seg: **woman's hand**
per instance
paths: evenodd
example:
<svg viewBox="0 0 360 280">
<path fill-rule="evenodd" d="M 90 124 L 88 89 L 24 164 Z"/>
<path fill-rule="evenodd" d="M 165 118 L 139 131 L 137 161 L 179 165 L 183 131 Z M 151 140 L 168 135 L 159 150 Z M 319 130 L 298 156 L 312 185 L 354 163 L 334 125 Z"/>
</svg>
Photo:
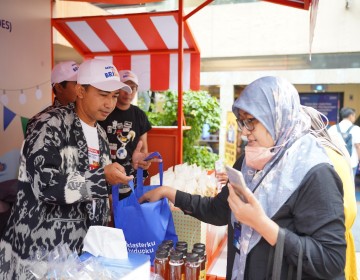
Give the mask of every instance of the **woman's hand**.
<svg viewBox="0 0 360 280">
<path fill-rule="evenodd" d="M 232 185 L 228 182 L 229 193 L 228 202 L 231 209 L 236 219 L 240 222 L 247 225 L 257 231 L 269 244 L 274 245 L 276 244 L 279 228 L 279 226 L 266 215 L 261 205 L 252 192 L 248 188 L 244 188 L 241 192 L 247 202 L 245 202 L 236 194 Z"/>
<path fill-rule="evenodd" d="M 216 172 L 215 170 L 215 177 L 217 178 L 218 182 L 224 185 L 227 183 L 228 179 L 227 173 L 225 172 Z"/>
<path fill-rule="evenodd" d="M 172 203 L 175 203 L 176 190 L 170 187 L 166 186 L 161 186 L 153 190 L 146 192 L 143 196 L 139 198 L 139 203 L 148 202 L 154 202 L 159 200 L 165 197 L 169 199 Z"/>
</svg>

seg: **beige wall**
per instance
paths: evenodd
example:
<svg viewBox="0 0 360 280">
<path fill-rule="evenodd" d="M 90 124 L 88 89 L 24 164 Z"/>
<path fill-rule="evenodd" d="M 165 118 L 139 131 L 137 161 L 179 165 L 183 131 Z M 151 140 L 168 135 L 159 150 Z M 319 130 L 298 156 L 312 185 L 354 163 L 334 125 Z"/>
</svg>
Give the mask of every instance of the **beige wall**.
<svg viewBox="0 0 360 280">
<path fill-rule="evenodd" d="M 22 119 L 29 118 L 47 106 L 51 104 L 51 89 L 50 82 L 51 60 L 51 29 L 50 25 L 51 11 L 51 2 L 48 0 L 0 0 L 0 19 L 10 22 L 12 27 L 11 32 L 3 28 L 0 29 L 0 40 L 1 44 L 0 59 L 0 96 L 2 96 L 5 89 L 6 98 L 0 97 L 0 162 L 6 164 L 6 170 L 1 171 L 0 182 L 5 180 L 12 179 L 16 176 L 20 150 L 23 140 Z M 5 130 L 4 127 L 6 120 L 4 114 L 8 117 L 13 117 Z M 41 96 L 36 93 L 37 87 L 42 91 Z M 24 102 L 19 102 L 22 95 Z"/>
<path fill-rule="evenodd" d="M 250 3 L 207 6 L 189 19 L 189 23 L 201 50 L 201 58 L 214 57 L 260 56 L 265 55 L 296 54 L 309 53 L 310 11 L 293 8 L 262 1 Z M 360 52 L 360 1 L 353 1 L 349 9 L 345 9 L 345 0 L 328 0 L 319 1 L 319 5 L 314 38 L 312 49 L 313 53 Z"/>
</svg>

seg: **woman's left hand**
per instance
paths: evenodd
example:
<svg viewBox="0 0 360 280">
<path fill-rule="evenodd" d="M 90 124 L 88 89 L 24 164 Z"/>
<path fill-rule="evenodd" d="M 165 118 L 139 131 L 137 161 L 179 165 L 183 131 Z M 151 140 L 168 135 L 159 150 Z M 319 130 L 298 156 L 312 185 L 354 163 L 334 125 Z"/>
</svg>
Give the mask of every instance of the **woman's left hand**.
<svg viewBox="0 0 360 280">
<path fill-rule="evenodd" d="M 275 245 L 277 241 L 279 226 L 266 215 L 261 205 L 252 192 L 248 188 L 244 188 L 241 192 L 244 197 L 245 202 L 235 193 L 234 188 L 230 183 L 228 183 L 229 193 L 228 202 L 231 209 L 236 219 L 240 222 L 247 225 L 255 230 L 271 245 Z"/>
<path fill-rule="evenodd" d="M 252 192 L 247 188 L 242 189 L 241 192 L 244 198 L 244 200 L 237 195 L 235 191 L 233 186 L 228 182 L 229 193 L 228 202 L 231 209 L 234 214 L 235 218 L 240 222 L 245 224 L 255 229 L 260 217 L 266 216 L 260 204 Z"/>
</svg>

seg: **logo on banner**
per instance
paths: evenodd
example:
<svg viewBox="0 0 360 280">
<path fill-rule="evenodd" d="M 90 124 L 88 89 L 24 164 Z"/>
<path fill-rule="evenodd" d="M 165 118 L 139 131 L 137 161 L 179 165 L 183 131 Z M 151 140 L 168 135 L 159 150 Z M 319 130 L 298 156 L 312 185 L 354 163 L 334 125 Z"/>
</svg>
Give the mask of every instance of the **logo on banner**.
<svg viewBox="0 0 360 280">
<path fill-rule="evenodd" d="M 156 244 L 155 240 L 150 242 L 143 242 L 145 243 L 140 242 L 136 243 L 132 243 L 128 242 L 127 244 L 128 252 L 134 253 L 145 254 L 150 254 L 154 253 Z"/>
</svg>

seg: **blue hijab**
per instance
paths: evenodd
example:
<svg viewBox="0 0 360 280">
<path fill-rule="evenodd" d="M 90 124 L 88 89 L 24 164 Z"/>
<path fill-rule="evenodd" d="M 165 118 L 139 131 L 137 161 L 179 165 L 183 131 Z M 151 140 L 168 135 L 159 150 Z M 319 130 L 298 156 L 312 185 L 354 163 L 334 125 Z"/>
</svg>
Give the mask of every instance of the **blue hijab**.
<svg viewBox="0 0 360 280">
<path fill-rule="evenodd" d="M 253 82 L 245 88 L 233 105 L 233 113 L 239 119 L 239 109 L 249 113 L 265 127 L 275 142 L 275 155 L 265 166 L 263 170 L 257 172 L 246 165 L 246 159 L 243 163 L 242 172 L 247 185 L 252 191 L 256 188 L 254 195 L 259 201 L 268 217 L 272 218 L 282 206 L 297 189 L 305 176 L 311 168 L 320 163 L 330 163 L 325 151 L 315 138 L 310 133 L 311 122 L 310 117 L 301 110 L 299 95 L 294 86 L 284 79 L 277 77 L 263 77 Z M 243 279 L 247 255 L 261 239 L 260 234 L 242 223 L 240 242 L 240 254 L 236 254 L 233 269 L 232 279 Z M 235 221 L 234 214 L 231 222 Z"/>
</svg>

